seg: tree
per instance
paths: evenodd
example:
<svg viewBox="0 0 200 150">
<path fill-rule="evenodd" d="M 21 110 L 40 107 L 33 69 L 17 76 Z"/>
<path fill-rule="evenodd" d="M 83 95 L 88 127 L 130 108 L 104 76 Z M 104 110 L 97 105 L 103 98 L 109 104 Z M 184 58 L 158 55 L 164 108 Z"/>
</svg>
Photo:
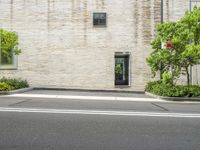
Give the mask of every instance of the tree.
<svg viewBox="0 0 200 150">
<path fill-rule="evenodd" d="M 193 11 L 189 12 L 191 11 L 187 11 L 183 17 L 182 17 L 180 21 L 184 26 L 185 24 L 185 28 L 189 30 L 192 35 L 191 41 L 196 45 L 200 44 L 200 7 L 195 6 L 193 9 Z"/>
<path fill-rule="evenodd" d="M 182 66 L 184 69 L 186 73 L 187 77 L 187 83 L 189 86 L 190 78 L 189 71 L 189 67 L 191 67 L 195 65 L 200 64 L 200 7 L 195 6 L 192 12 L 187 11 L 184 17 L 182 19 L 181 17 L 180 23 L 184 25 L 187 30 L 189 30 L 191 36 L 190 43 L 192 44 L 188 45 L 187 45 L 186 49 L 182 54 L 181 56 L 182 60 L 181 59 Z"/>
<path fill-rule="evenodd" d="M 181 66 L 184 70 L 182 70 L 186 73 L 187 79 L 187 84 L 189 87 L 190 81 L 189 67 L 191 67 L 195 65 L 200 64 L 200 43 L 199 45 L 195 45 L 194 43 L 192 44 L 187 46 L 185 51 L 181 54 L 181 58 L 180 62 Z"/>
<path fill-rule="evenodd" d="M 15 55 L 19 55 L 21 52 L 21 51 L 18 46 L 19 45 L 18 40 L 18 36 L 15 32 L 11 32 L 3 29 L 0 29 L 0 45 L 1 59 L 0 57 L 1 63 L 3 62 L 7 62 L 5 63 L 11 64 L 12 60 L 12 56 L 14 52 Z"/>
<path fill-rule="evenodd" d="M 157 35 L 151 44 L 153 49 L 152 53 L 150 55 L 147 59 L 147 63 L 151 68 L 153 76 L 155 76 L 157 72 L 161 72 L 161 68 L 162 70 L 162 75 L 167 77 L 168 83 L 173 84 L 179 78 L 181 74 L 186 74 L 187 78 L 187 83 L 189 87 L 190 82 L 189 67 L 200 64 L 200 27 L 200 7 L 194 7 L 194 10 L 190 12 L 186 12 L 184 17 L 177 22 L 166 22 L 157 26 Z M 163 43 L 168 44 L 172 44 L 170 48 L 162 47 Z M 162 62 L 162 68 L 160 66 Z M 167 78 L 163 78 L 164 81 Z M 169 79 L 170 76 L 170 81 Z"/>
</svg>

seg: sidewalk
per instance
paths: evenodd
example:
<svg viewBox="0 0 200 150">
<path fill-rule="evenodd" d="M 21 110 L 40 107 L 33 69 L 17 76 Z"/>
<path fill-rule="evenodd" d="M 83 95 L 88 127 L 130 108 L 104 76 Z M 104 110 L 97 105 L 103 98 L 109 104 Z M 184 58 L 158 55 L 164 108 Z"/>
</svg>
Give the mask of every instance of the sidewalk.
<svg viewBox="0 0 200 150">
<path fill-rule="evenodd" d="M 129 93 L 102 92 L 65 91 L 40 90 L 34 90 L 32 91 L 17 94 L 0 96 L 0 107 L 5 108 L 28 109 L 42 109 L 75 110 L 103 111 L 119 111 L 150 112 L 168 112 L 179 113 L 177 112 L 184 113 L 200 113 L 200 103 L 184 102 L 173 102 L 152 98 L 143 94 Z"/>
<path fill-rule="evenodd" d="M 53 95 L 68 95 L 85 96 L 100 96 L 117 97 L 126 97 L 143 98 L 153 98 L 150 96 L 148 96 L 143 93 L 139 93 L 135 92 L 137 93 L 132 92 L 134 93 L 126 92 L 114 92 L 106 91 L 108 92 L 104 91 L 90 91 L 74 90 L 32 90 L 24 93 L 25 94 L 36 94 Z"/>
<path fill-rule="evenodd" d="M 109 92 L 83 91 L 77 91 L 59 90 L 34 90 L 30 91 L 18 94 L 9 95 L 6 97 L 27 98 L 32 98 L 51 99 L 59 99 L 78 100 L 92 100 L 99 101 L 97 100 L 110 101 L 125 101 L 152 102 L 164 102 L 166 101 L 156 99 L 141 93 L 133 93 L 115 92 Z"/>
</svg>

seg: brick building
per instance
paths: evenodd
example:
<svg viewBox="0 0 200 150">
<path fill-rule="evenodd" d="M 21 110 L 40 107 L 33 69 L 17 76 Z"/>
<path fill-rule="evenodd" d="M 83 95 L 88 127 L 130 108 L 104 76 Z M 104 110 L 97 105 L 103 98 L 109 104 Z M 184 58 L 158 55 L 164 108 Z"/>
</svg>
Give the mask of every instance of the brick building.
<svg viewBox="0 0 200 150">
<path fill-rule="evenodd" d="M 12 64 L 0 64 L 0 75 L 10 77 L 20 77 L 29 81 L 32 87 L 55 87 L 77 89 L 85 89 L 143 91 L 145 85 L 151 78 L 150 70 L 146 64 L 146 58 L 149 54 L 151 49 L 150 43 L 155 34 L 155 25 L 161 21 L 161 0 L 0 0 L 0 27 L 9 30 L 18 32 L 20 42 L 20 46 L 22 50 L 22 54 L 18 57 L 14 56 Z M 185 11 L 190 9 L 190 4 L 193 5 L 199 2 L 194 2 L 190 3 L 191 0 L 164 0 L 164 20 L 166 21 L 179 19 L 183 15 Z M 200 82 L 199 75 L 200 69 L 196 66 L 193 70 L 193 83 Z"/>
</svg>

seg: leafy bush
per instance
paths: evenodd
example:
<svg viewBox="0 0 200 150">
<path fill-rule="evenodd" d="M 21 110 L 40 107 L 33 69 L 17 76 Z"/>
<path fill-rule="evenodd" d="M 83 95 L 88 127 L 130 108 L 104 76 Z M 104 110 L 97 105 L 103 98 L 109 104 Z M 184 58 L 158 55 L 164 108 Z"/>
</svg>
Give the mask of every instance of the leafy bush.
<svg viewBox="0 0 200 150">
<path fill-rule="evenodd" d="M 162 82 L 165 84 L 173 84 L 173 78 L 171 74 L 167 72 L 164 72 L 162 75 Z"/>
<path fill-rule="evenodd" d="M 200 86 L 190 86 L 189 91 L 190 96 L 189 94 L 189 96 L 194 97 L 200 97 Z"/>
<path fill-rule="evenodd" d="M 13 90 L 13 87 L 8 84 L 4 82 L 0 82 L 0 91 L 8 91 Z"/>
<path fill-rule="evenodd" d="M 145 90 L 146 91 L 160 96 L 177 97 L 200 97 L 200 86 L 188 86 L 190 87 L 183 85 L 176 85 L 178 86 L 163 83 L 162 81 L 156 81 L 152 82 L 149 82 L 146 87 Z"/>
<path fill-rule="evenodd" d="M 183 17 L 179 20 L 175 22 L 165 22 L 158 25 L 156 29 L 157 33 L 151 44 L 153 50 L 150 55 L 146 60 L 151 69 L 154 78 L 158 72 L 164 79 L 163 81 L 172 84 L 182 75 L 186 75 L 187 79 L 187 84 L 189 87 L 191 78 L 189 72 L 191 67 L 200 64 L 200 24 L 199 26 L 200 7 L 195 6 L 192 11 L 187 11 Z"/>
<path fill-rule="evenodd" d="M 15 89 L 25 88 L 29 87 L 29 85 L 27 81 L 26 80 L 18 79 L 11 79 L 3 77 L 3 78 L 0 79 L 0 84 L 2 82 L 6 83 Z"/>
</svg>

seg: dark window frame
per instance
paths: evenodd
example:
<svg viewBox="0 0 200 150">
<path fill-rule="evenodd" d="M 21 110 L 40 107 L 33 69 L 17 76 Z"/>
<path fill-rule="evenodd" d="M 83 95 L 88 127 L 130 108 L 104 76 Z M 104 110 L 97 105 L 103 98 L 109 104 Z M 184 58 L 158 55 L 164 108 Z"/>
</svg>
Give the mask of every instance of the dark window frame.
<svg viewBox="0 0 200 150">
<path fill-rule="evenodd" d="M 122 55 L 115 55 L 115 84 L 116 88 L 118 86 L 130 86 L 130 54 L 124 54 Z M 123 73 L 124 78 L 125 77 L 124 79 L 120 79 L 120 78 L 118 79 L 119 76 L 116 74 L 116 64 L 117 66 L 116 62 L 116 58 L 117 59 L 120 58 L 124 59 L 125 66 L 124 70 L 125 69 Z"/>
<path fill-rule="evenodd" d="M 11 51 L 11 55 L 13 55 L 11 57 L 11 61 L 13 62 L 9 63 L 5 63 L 1 61 L 3 61 L 2 58 L 3 60 L 1 49 L 0 51 L 0 70 L 10 70 L 17 69 L 17 57 L 14 53 L 12 49 Z"/>
<path fill-rule="evenodd" d="M 107 25 L 107 13 L 103 12 L 94 12 L 93 15 L 93 26 L 96 27 L 106 27 Z M 99 15 L 99 16 L 100 17 L 100 15 L 105 15 L 104 16 L 105 18 L 104 19 L 100 18 L 97 18 L 96 19 L 95 15 Z"/>
<path fill-rule="evenodd" d="M 194 5 L 200 6 L 200 0 L 191 0 L 189 1 L 190 5 L 190 12 L 192 10 Z"/>
</svg>

